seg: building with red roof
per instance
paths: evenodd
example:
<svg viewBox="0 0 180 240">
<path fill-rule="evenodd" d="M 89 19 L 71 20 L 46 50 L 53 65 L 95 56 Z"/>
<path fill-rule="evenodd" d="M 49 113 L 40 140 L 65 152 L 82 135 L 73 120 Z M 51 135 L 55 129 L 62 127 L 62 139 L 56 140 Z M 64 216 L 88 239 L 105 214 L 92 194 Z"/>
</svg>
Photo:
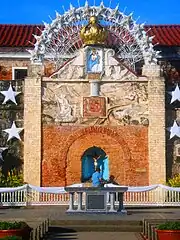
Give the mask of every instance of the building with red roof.
<svg viewBox="0 0 180 240">
<path fill-rule="evenodd" d="M 0 79 L 5 80 L 16 79 L 15 72 L 15 67 L 20 68 L 16 72 L 21 72 L 21 68 L 22 66 L 22 76 L 26 71 L 23 70 L 28 66 L 30 55 L 27 51 L 27 49 L 33 49 L 36 41 L 34 35 L 40 35 L 43 29 L 44 29 L 44 25 L 40 25 L 6 24 L 0 24 Z M 144 28 L 148 35 L 149 36 L 154 36 L 153 42 L 155 50 L 161 51 L 161 55 L 159 60 L 168 61 L 172 64 L 172 68 L 175 67 L 176 69 L 176 78 L 179 73 L 180 69 L 179 65 L 180 51 L 180 25 L 145 25 Z M 18 64 L 16 61 L 15 65 L 11 64 L 8 66 L 6 63 L 6 67 L 3 63 L 4 60 L 8 60 L 8 62 L 18 60 Z M 47 68 L 46 74 L 48 74 L 50 70 Z M 175 73 L 168 72 L 170 75 Z M 171 80 L 174 81 L 171 75 Z"/>
<path fill-rule="evenodd" d="M 22 82 L 21 88 L 24 96 L 24 113 L 20 123 L 24 128 L 24 149 L 23 156 L 24 178 L 26 182 L 39 186 L 60 186 L 89 181 L 96 166 L 100 167 L 105 181 L 109 178 L 110 174 L 116 175 L 118 181 L 123 185 L 140 186 L 160 183 L 180 172 L 179 158 L 180 140 L 180 133 L 178 121 L 179 113 L 180 90 L 178 86 L 180 79 L 180 25 L 141 25 L 132 20 L 132 16 L 126 16 L 119 11 L 104 7 L 101 9 L 93 7 L 88 8 L 91 14 L 87 14 L 87 8 L 72 10 L 63 15 L 57 14 L 56 19 L 49 24 L 39 25 L 24 25 L 0 24 L 0 80 L 4 85 L 5 80 L 17 80 L 11 84 Z M 18 121 L 17 113 L 15 120 L 9 116 L 8 120 Z M 2 95 L 5 90 L 1 90 Z"/>
</svg>

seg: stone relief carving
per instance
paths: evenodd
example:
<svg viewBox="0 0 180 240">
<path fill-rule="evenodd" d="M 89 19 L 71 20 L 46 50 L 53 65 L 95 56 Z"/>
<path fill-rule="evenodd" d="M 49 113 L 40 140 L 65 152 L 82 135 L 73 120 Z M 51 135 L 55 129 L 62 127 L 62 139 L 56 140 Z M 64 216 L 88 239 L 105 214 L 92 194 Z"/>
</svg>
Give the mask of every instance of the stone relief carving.
<svg viewBox="0 0 180 240">
<path fill-rule="evenodd" d="M 78 95 L 74 89 L 67 86 L 63 86 L 63 84 L 57 84 L 53 83 L 55 84 L 48 84 L 51 86 L 47 86 L 43 88 L 43 94 L 42 98 L 43 102 L 43 118 L 45 122 L 50 122 L 73 123 L 77 121 L 77 117 L 75 117 L 76 111 L 76 105 L 71 101 L 74 97 L 75 95 L 77 96 Z"/>
<path fill-rule="evenodd" d="M 101 74 L 101 79 L 110 81 L 109 80 L 123 81 L 134 80 L 138 77 L 125 66 L 115 58 L 115 54 L 114 50 L 110 49 L 105 49 L 104 52 L 105 52 L 105 56 L 103 59 L 104 69 L 102 73 Z M 66 61 L 62 67 L 50 76 L 51 78 L 66 79 L 68 80 L 73 79 L 84 79 L 86 78 L 85 67 L 86 63 L 85 59 L 86 51 L 84 50 L 80 50 L 78 56 L 72 59 Z"/>
<path fill-rule="evenodd" d="M 146 102 L 148 99 L 148 94 L 146 86 L 144 84 L 132 83 L 127 87 L 127 91 L 128 93 L 126 97 L 125 95 L 125 98 L 132 101 L 134 100 L 138 103 L 142 102 Z"/>
<path fill-rule="evenodd" d="M 132 78 L 132 77 L 134 78 L 128 69 L 124 67 L 119 65 L 120 66 L 105 66 L 105 72 L 103 78 L 103 80 L 107 79 L 108 80 L 122 80 L 122 81 L 126 79 L 127 80 L 128 78 Z M 130 75 L 132 76 L 129 76 Z"/>
<path fill-rule="evenodd" d="M 60 97 L 59 97 L 55 95 L 55 96 L 57 100 L 57 115 L 55 121 L 66 122 L 72 122 L 76 119 L 75 118 L 72 114 L 73 114 L 73 109 L 71 105 L 70 105 L 68 100 L 67 100 L 65 95 L 63 94 L 61 94 Z"/>
<path fill-rule="evenodd" d="M 124 107 L 118 107 L 112 111 L 112 113 L 113 117 L 121 123 L 124 124 L 139 124 L 148 125 L 148 121 L 147 116 L 148 118 L 148 112 L 146 106 L 143 106 L 135 104 L 136 105 L 131 105 Z"/>
<path fill-rule="evenodd" d="M 119 80 L 124 81 L 130 79 L 132 80 L 133 79 L 137 78 L 127 67 L 123 66 L 123 64 L 116 60 L 115 55 L 115 51 L 112 49 L 107 49 L 105 52 L 105 69 L 103 77 L 103 80 Z"/>
<path fill-rule="evenodd" d="M 88 120 L 83 122 L 85 124 L 90 124 L 97 125 L 102 124 L 107 125 L 105 124 L 118 125 L 139 124 L 148 126 L 149 122 L 148 117 L 148 100 L 147 85 L 142 83 L 121 83 L 123 84 L 117 83 L 119 84 L 106 84 L 101 87 L 101 95 L 109 97 L 109 103 L 107 107 L 107 117 L 103 118 L 98 118 L 93 121 Z"/>
<path fill-rule="evenodd" d="M 84 54 L 84 50 L 82 49 L 81 48 L 78 52 L 78 55 L 72 59 L 68 60 L 65 62 L 63 67 L 51 75 L 51 78 L 55 78 L 72 79 L 79 79 L 84 78 L 85 66 Z"/>
<path fill-rule="evenodd" d="M 63 67 L 59 70 L 51 75 L 50 77 L 52 78 L 69 79 L 80 79 L 84 78 L 84 71 L 85 67 L 83 66 L 73 65 L 71 61 L 69 62 Z"/>
<path fill-rule="evenodd" d="M 109 107 L 107 111 L 107 117 L 103 118 L 98 118 L 92 121 L 93 120 L 89 120 L 83 121 L 80 123 L 95 125 L 107 125 L 105 124 L 112 125 L 137 125 L 142 124 L 140 125 L 148 126 L 149 122 L 148 117 L 148 112 L 146 107 L 135 105 L 134 106 L 130 105 L 128 106 L 120 107 L 122 106 Z"/>
<path fill-rule="evenodd" d="M 89 96 L 90 90 L 89 83 L 68 83 L 56 82 L 56 83 L 52 81 L 51 83 L 48 82 L 44 88 L 43 99 L 43 114 L 47 116 L 49 120 L 45 122 L 58 122 L 63 124 L 67 124 L 69 123 L 74 125 L 78 124 L 87 125 L 122 125 L 135 124 L 148 125 L 148 102 L 147 83 L 129 83 L 131 82 L 123 83 L 103 83 L 100 88 L 100 96 L 108 97 L 107 105 L 106 106 L 107 112 L 106 116 L 98 117 L 91 119 L 87 119 L 83 118 L 83 113 L 82 109 L 83 105 L 83 96 Z"/>
</svg>

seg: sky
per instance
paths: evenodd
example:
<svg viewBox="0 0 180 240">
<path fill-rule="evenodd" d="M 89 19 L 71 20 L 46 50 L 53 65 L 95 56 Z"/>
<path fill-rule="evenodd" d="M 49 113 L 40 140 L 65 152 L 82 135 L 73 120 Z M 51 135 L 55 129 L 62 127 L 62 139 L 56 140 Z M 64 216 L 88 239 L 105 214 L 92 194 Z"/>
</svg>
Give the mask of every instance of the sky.
<svg viewBox="0 0 180 240">
<path fill-rule="evenodd" d="M 81 6 L 85 4 L 85 0 L 32 0 L 28 1 L 24 0 L 9 0 L 7 1 L 1 0 L 0 9 L 0 24 L 40 24 L 44 21 L 50 24 L 51 18 L 54 19 L 55 17 L 55 10 L 61 14 L 65 13 L 63 9 L 67 11 L 70 3 L 76 7 L 79 5 L 78 1 Z M 156 24 L 180 24 L 180 0 L 104 0 L 104 5 L 109 7 L 110 3 L 112 8 L 115 8 L 119 2 L 119 10 L 127 15 L 133 12 L 133 19 L 135 20 L 139 19 L 137 23 Z M 89 0 L 90 5 L 98 5 L 100 4 L 101 0 Z"/>
</svg>

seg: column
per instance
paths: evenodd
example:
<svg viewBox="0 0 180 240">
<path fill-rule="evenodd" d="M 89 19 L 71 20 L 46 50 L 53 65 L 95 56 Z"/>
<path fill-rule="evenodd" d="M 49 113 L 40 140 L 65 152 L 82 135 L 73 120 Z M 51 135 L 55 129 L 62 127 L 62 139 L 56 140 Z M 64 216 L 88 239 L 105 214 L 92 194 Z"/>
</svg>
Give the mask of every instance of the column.
<svg viewBox="0 0 180 240">
<path fill-rule="evenodd" d="M 109 212 L 116 212 L 115 207 L 115 192 L 110 192 L 110 208 Z"/>
<path fill-rule="evenodd" d="M 100 81 L 98 80 L 92 80 L 88 81 L 90 82 L 90 96 L 99 96 L 100 86 L 99 88 Z"/>
<path fill-rule="evenodd" d="M 83 193 L 81 192 L 76 193 L 78 194 L 78 206 L 77 211 L 82 211 L 83 210 L 82 207 L 82 199 Z"/>
<path fill-rule="evenodd" d="M 43 66 L 40 64 L 31 64 L 28 69 L 28 76 L 25 80 L 24 91 L 24 181 L 30 184 L 37 186 L 41 186 L 41 78 L 43 74 Z"/>
<path fill-rule="evenodd" d="M 69 209 L 66 211 L 73 211 L 71 212 L 75 211 L 74 208 L 74 192 L 69 192 L 70 198 L 69 205 Z"/>
<path fill-rule="evenodd" d="M 166 152 L 165 131 L 165 84 L 164 79 L 161 75 L 160 70 L 160 66 L 156 65 L 145 65 L 143 68 L 143 75 L 147 76 L 148 80 L 148 92 L 149 114 L 149 124 L 148 133 L 149 167 L 149 185 L 161 183 L 162 181 L 166 181 L 166 157 L 165 150 Z"/>
</svg>

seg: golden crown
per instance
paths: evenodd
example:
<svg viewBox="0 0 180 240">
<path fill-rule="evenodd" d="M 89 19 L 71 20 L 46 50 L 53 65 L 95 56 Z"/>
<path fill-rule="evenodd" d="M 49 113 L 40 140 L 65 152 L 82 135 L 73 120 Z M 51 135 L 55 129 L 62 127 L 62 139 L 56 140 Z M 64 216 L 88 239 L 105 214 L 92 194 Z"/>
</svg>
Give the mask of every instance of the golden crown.
<svg viewBox="0 0 180 240">
<path fill-rule="evenodd" d="M 98 20 L 96 16 L 91 16 L 93 17 L 90 17 L 88 25 L 84 26 L 81 30 L 80 32 L 80 36 L 86 46 L 87 45 L 104 44 L 107 38 L 107 30 L 98 23 Z"/>
</svg>

